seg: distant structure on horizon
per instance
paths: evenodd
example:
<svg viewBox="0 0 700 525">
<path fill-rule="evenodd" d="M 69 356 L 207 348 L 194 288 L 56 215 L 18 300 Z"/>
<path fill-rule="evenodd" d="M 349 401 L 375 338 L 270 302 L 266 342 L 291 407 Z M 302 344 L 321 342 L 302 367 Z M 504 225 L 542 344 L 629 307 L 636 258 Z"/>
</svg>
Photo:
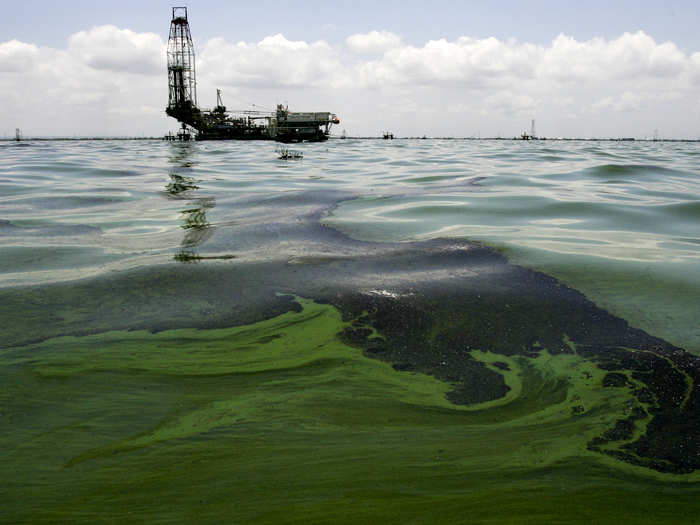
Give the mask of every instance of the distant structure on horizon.
<svg viewBox="0 0 700 525">
<path fill-rule="evenodd" d="M 535 119 L 532 119 L 531 122 L 530 134 L 526 133 L 528 132 L 523 132 L 521 136 L 520 135 L 520 139 L 525 140 L 533 140 L 538 138 L 536 134 L 535 121 Z"/>
<path fill-rule="evenodd" d="M 20 128 L 16 128 L 15 133 L 15 139 L 16 141 L 20 141 L 21 139 L 21 133 Z"/>
<path fill-rule="evenodd" d="M 194 138 L 198 140 L 215 139 L 240 140 L 275 140 L 280 142 L 323 141 L 328 139 L 331 126 L 340 122 L 337 116 L 329 112 L 290 112 L 287 106 L 277 104 L 276 112 L 247 110 L 229 112 L 222 102 L 221 91 L 217 89 L 217 105 L 213 110 L 198 107 L 196 87 L 195 54 L 189 26 L 186 7 L 173 7 L 167 51 L 169 98 L 166 113 L 181 123 L 182 129 L 177 135 L 169 134 L 163 138 L 171 140 L 175 137 L 182 140 L 188 140 L 190 136 L 189 128 L 195 131 Z"/>
</svg>

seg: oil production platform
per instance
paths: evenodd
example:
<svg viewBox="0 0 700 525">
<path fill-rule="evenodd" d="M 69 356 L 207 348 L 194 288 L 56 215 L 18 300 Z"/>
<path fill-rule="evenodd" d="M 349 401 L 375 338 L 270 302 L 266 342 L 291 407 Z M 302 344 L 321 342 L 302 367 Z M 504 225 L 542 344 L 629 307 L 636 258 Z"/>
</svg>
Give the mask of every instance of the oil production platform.
<svg viewBox="0 0 700 525">
<path fill-rule="evenodd" d="M 338 117 L 330 112 L 290 112 L 286 106 L 277 105 L 276 111 L 228 111 L 222 102 L 221 91 L 217 89 L 217 104 L 212 110 L 198 107 L 195 64 L 195 54 L 189 26 L 186 7 L 173 7 L 167 51 L 169 98 L 166 113 L 181 123 L 181 131 L 176 135 L 169 134 L 166 138 L 176 138 L 187 140 L 192 137 L 198 140 L 273 140 L 287 143 L 307 141 L 319 142 L 327 140 L 330 133 L 331 125 L 340 123 Z"/>
</svg>

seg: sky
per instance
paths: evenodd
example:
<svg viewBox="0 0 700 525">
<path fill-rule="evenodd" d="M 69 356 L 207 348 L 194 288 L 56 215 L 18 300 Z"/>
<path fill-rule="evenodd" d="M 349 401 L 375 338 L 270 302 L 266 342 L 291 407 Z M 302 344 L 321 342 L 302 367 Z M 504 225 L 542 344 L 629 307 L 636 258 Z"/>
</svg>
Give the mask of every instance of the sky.
<svg viewBox="0 0 700 525">
<path fill-rule="evenodd" d="M 590 1 L 586 2 L 522 1 L 325 1 L 321 2 L 192 0 L 178 3 L 159 0 L 86 1 L 80 0 L 51 1 L 27 0 L 3 3 L 0 24 L 0 135 L 13 136 L 17 127 L 27 136 L 160 136 L 178 125 L 164 114 L 168 94 L 165 50 L 173 5 L 186 5 L 195 46 L 199 104 L 204 107 L 214 106 L 217 87 L 222 90 L 225 104 L 231 109 L 273 109 L 277 103 L 286 103 L 292 111 L 332 111 L 342 120 L 335 133 L 345 129 L 348 135 L 377 135 L 386 129 L 400 136 L 514 136 L 529 130 L 534 118 L 537 134 L 549 137 L 621 137 L 700 138 L 700 2 Z"/>
</svg>

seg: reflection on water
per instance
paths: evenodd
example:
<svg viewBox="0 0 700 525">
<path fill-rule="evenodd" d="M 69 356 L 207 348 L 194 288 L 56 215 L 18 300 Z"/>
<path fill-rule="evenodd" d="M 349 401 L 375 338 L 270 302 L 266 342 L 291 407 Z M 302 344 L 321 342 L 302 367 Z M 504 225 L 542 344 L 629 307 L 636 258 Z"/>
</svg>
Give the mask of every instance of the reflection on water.
<svg viewBox="0 0 700 525">
<path fill-rule="evenodd" d="M 188 191 L 195 190 L 199 188 L 195 183 L 194 178 L 182 176 L 175 173 L 170 173 L 171 182 L 166 185 L 166 190 L 169 195 L 174 196 L 178 196 L 183 193 Z"/>
<path fill-rule="evenodd" d="M 195 164 L 193 160 L 193 145 L 188 143 L 174 144 L 169 161 L 171 165 L 170 180 L 165 189 L 169 198 L 186 201 L 188 207 L 180 211 L 184 221 L 180 227 L 185 230 L 185 234 L 180 244 L 180 249 L 174 256 L 175 260 L 181 262 L 195 262 L 203 258 L 194 248 L 204 243 L 213 234 L 214 226 L 207 220 L 207 210 L 214 208 L 217 200 L 211 196 L 198 196 L 194 193 L 200 189 L 195 178 L 186 174 L 192 171 Z"/>
<path fill-rule="evenodd" d="M 210 237 L 213 232 L 214 228 L 207 220 L 206 214 L 206 210 L 214 207 L 216 202 L 213 197 L 196 198 L 191 201 L 196 207 L 186 209 L 181 212 L 184 216 L 183 224 L 180 226 L 187 231 L 181 243 L 181 247 L 189 249 L 200 245 Z"/>
</svg>

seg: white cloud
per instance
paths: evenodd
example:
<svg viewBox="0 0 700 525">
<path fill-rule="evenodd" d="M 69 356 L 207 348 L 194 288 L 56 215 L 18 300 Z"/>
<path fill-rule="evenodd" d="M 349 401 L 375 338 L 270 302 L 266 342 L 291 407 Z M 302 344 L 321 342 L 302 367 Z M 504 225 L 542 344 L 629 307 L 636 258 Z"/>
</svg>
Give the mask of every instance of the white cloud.
<svg viewBox="0 0 700 525">
<path fill-rule="evenodd" d="M 536 113 L 536 109 L 538 104 L 538 100 L 529 95 L 523 94 L 513 93 L 509 91 L 501 91 L 488 95 L 484 100 L 481 112 L 485 117 L 494 114 L 498 114 L 517 117 L 526 120 Z"/>
<path fill-rule="evenodd" d="M 126 115 L 125 110 L 145 105 L 163 110 L 167 100 L 167 88 L 164 50 L 165 42 L 158 36 L 151 33 L 136 33 L 111 26 L 102 26 L 71 35 L 66 49 L 54 49 L 13 41 L 0 43 L 0 68 L 10 66 L 21 74 L 0 75 L 0 96 L 6 102 L 0 106 L 0 121 L 11 127 L 21 127 L 26 135 L 70 135 L 75 134 L 116 135 L 141 134 L 158 126 L 165 128 L 165 117 L 149 117 L 153 124 L 144 119 L 145 113 Z"/>
<path fill-rule="evenodd" d="M 234 45 L 221 38 L 210 39 L 204 46 L 198 58 L 198 73 L 206 80 L 211 80 L 213 84 L 232 86 L 251 86 L 263 89 L 291 87 L 311 87 L 332 78 L 341 66 L 336 51 L 324 41 L 309 43 L 302 41 L 290 41 L 281 34 L 265 37 L 258 43 L 239 42 Z"/>
<path fill-rule="evenodd" d="M 691 82 L 697 85 L 700 85 L 700 52 L 694 52 L 690 57 L 689 75 Z"/>
<path fill-rule="evenodd" d="M 476 86 L 483 86 L 510 81 L 517 77 L 532 77 L 539 49 L 532 44 L 519 44 L 514 41 L 504 42 L 494 38 L 478 39 L 462 37 L 452 43 L 444 39 L 428 41 L 423 47 L 403 46 L 388 50 L 381 59 L 363 64 L 359 68 L 361 73 L 360 78 L 371 85 L 378 81 L 382 83 L 439 85 L 440 84 L 458 84 Z"/>
<path fill-rule="evenodd" d="M 75 33 L 69 39 L 69 52 L 92 68 L 120 72 L 147 74 L 159 74 L 163 72 L 163 55 L 164 43 L 160 36 L 153 33 L 136 33 L 127 29 L 120 29 L 111 25 L 106 25 Z"/>
<path fill-rule="evenodd" d="M 14 73 L 18 73 L 26 71 L 32 68 L 38 55 L 38 50 L 37 46 L 15 40 L 11 40 L 0 44 L 0 72 Z"/>
<path fill-rule="evenodd" d="M 505 136 L 518 134 L 536 117 L 540 134 L 588 136 L 631 135 L 643 127 L 662 129 L 665 136 L 697 136 L 694 109 L 697 105 L 697 90 L 700 85 L 700 52 L 685 54 L 672 42 L 659 43 L 641 31 L 623 34 L 612 40 L 597 38 L 583 41 L 561 34 L 547 46 L 494 38 L 437 39 L 418 45 L 404 44 L 399 36 L 382 30 L 348 37 L 344 45 L 333 46 L 322 40 L 314 42 L 291 40 L 281 34 L 269 35 L 256 42 L 232 42 L 220 37 L 196 46 L 199 100 L 202 107 L 213 105 L 215 87 L 223 87 L 228 107 L 244 107 L 250 100 L 272 108 L 276 102 L 288 101 L 292 108 L 337 112 L 350 133 L 373 134 L 387 128 L 399 134 L 470 135 L 479 130 L 483 136 L 500 132 Z M 100 26 L 71 35 L 65 49 L 52 49 L 14 40 L 0 43 L 0 91 L 0 121 L 46 133 L 160 134 L 176 124 L 162 115 L 168 96 L 163 37 L 152 33 L 139 33 L 111 26 Z"/>
<path fill-rule="evenodd" d="M 608 96 L 592 104 L 592 109 L 596 111 L 605 111 L 626 112 L 635 111 L 640 110 L 647 97 L 642 94 L 626 91 L 619 95 L 612 97 L 613 96 Z"/>
<path fill-rule="evenodd" d="M 608 41 L 600 38 L 579 42 L 569 36 L 559 35 L 549 48 L 545 49 L 539 67 L 539 73 L 542 77 L 551 78 L 559 81 L 588 82 L 603 79 L 634 79 L 650 77 L 672 77 L 680 74 L 687 65 L 687 57 L 671 42 L 658 44 L 641 30 L 635 33 L 625 33 L 616 39 Z"/>
<path fill-rule="evenodd" d="M 381 54 L 391 49 L 401 46 L 401 37 L 388 31 L 377 31 L 375 30 L 368 33 L 362 34 L 356 34 L 349 36 L 346 40 L 346 44 L 354 53 L 375 54 Z"/>
</svg>

